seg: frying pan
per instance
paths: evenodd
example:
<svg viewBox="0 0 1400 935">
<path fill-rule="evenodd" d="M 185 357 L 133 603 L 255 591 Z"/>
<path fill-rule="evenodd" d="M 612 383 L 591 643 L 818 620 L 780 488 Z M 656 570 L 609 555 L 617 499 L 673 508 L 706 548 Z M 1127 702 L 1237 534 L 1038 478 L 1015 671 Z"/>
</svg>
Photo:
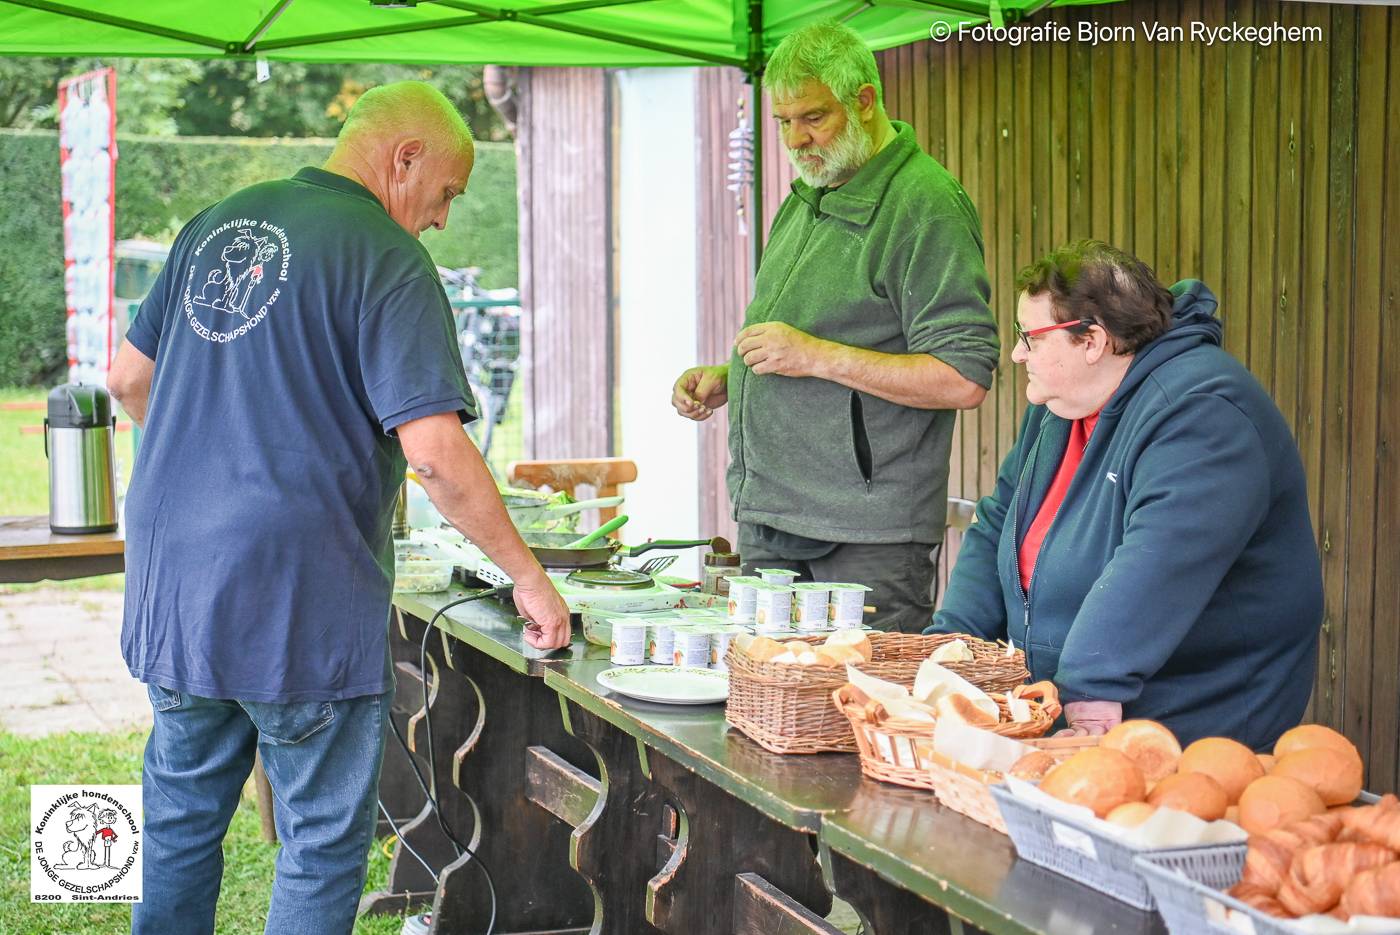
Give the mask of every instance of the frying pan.
<svg viewBox="0 0 1400 935">
<path fill-rule="evenodd" d="M 579 538 L 575 533 L 527 532 L 522 533 L 523 539 L 542 566 L 549 568 L 575 569 L 604 566 L 615 556 L 628 557 L 659 549 L 683 549 L 701 546 L 712 546 L 713 551 L 729 551 L 729 543 L 720 537 L 688 540 L 656 540 L 633 546 L 625 546 L 615 541 L 610 541 L 584 548 L 567 548 L 567 544 Z"/>
</svg>

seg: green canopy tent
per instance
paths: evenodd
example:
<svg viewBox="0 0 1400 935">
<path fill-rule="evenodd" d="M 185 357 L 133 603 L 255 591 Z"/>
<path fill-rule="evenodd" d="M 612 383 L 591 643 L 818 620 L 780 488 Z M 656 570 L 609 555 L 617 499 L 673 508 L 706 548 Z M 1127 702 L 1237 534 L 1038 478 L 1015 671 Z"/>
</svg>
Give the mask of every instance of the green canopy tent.
<svg viewBox="0 0 1400 935">
<path fill-rule="evenodd" d="M 1011 23 L 1045 7 L 1099 2 L 1103 0 L 565 0 L 255 0 L 0 0 L 0 55 L 93 56 L 263 59 L 311 62 L 376 62 L 618 67 L 720 65 L 738 67 L 753 79 L 782 38 L 807 23 L 834 17 L 857 30 L 874 51 L 930 37 L 930 30 L 978 22 Z M 761 153 L 755 153 L 754 204 L 761 202 Z"/>
<path fill-rule="evenodd" d="M 303 61 L 389 61 L 403 63 L 471 63 L 534 66 L 730 65 L 754 74 L 782 37 L 810 21 L 836 17 L 858 31 L 874 51 L 928 37 L 934 24 L 1014 21 L 1035 10 L 1076 0 L 875 0 L 513 0 L 263 0 L 145 0 L 115 3 L 109 0 L 0 0 L 0 54 L 210 58 L 245 57 Z"/>
</svg>

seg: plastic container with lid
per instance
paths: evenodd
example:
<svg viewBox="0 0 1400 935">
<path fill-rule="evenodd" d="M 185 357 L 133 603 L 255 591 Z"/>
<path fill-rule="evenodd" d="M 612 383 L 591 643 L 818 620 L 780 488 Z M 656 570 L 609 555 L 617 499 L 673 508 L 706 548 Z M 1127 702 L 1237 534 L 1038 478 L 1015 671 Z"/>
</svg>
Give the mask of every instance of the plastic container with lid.
<svg viewBox="0 0 1400 935">
<path fill-rule="evenodd" d="M 407 593 L 440 591 L 447 589 L 451 582 L 454 560 L 434 547 L 425 544 L 400 542 L 395 544 L 395 573 L 394 590 Z"/>
</svg>

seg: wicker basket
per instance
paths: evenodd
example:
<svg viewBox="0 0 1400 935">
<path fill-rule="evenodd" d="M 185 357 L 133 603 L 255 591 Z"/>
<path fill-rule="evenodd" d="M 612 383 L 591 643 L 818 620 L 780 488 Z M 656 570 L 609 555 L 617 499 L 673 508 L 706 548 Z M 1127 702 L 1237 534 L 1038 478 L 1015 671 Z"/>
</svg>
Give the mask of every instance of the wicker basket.
<svg viewBox="0 0 1400 935">
<path fill-rule="evenodd" d="M 934 791 L 945 805 L 999 831 L 1007 832 L 988 790 L 988 783 L 1001 781 L 998 774 L 968 768 L 933 751 L 931 726 L 926 723 L 890 718 L 881 704 L 870 699 L 854 686 L 846 684 L 833 691 L 834 705 L 851 723 L 864 774 L 881 781 Z M 1006 694 L 992 694 L 1001 709 L 1002 722 L 987 730 L 1041 748 L 1064 752 L 1064 757 L 1085 746 L 1097 743 L 1097 738 L 1041 739 L 1059 714 L 1059 705 L 1052 686 L 1047 690 L 1040 684 L 1019 687 L 1013 694 L 1025 697 L 1031 706 L 1032 720 L 1021 723 L 1011 722 Z M 944 787 L 949 789 L 945 802 Z"/>
<path fill-rule="evenodd" d="M 832 692 L 846 683 L 845 669 L 759 662 L 731 645 L 725 659 L 729 671 L 730 691 L 726 707 L 727 721 L 767 750 L 778 753 L 856 752 L 857 748 L 850 720 L 831 703 Z M 941 644 L 960 637 L 949 635 L 925 636 L 893 633 L 868 632 L 873 651 L 872 661 L 856 667 L 867 674 L 910 687 L 920 664 Z M 1008 657 L 1000 645 L 962 636 L 976 658 L 971 662 L 944 665 L 984 691 L 1009 690 L 1029 677 L 1021 650 Z M 830 634 L 795 634 L 791 637 L 819 646 Z"/>
<path fill-rule="evenodd" d="M 939 803 L 1004 834 L 1009 834 L 1004 818 L 991 792 L 991 787 L 1004 781 L 1003 774 L 993 771 L 975 769 L 952 760 L 932 750 L 926 768 Z M 1024 742 L 1033 747 L 1049 752 L 1057 761 L 1066 759 L 1080 750 L 1097 745 L 1100 737 L 1072 737 L 1031 739 Z"/>
</svg>

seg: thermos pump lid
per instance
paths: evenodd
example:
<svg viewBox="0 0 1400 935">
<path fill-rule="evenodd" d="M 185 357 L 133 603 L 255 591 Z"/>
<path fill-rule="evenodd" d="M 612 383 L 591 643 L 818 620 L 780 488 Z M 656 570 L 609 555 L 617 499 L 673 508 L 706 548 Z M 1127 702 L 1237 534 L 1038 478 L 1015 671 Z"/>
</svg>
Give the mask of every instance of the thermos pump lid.
<svg viewBox="0 0 1400 935">
<path fill-rule="evenodd" d="M 50 428 L 89 428 L 109 425 L 111 421 L 111 403 L 109 394 L 101 386 L 78 383 L 61 385 L 50 392 L 47 398 L 47 414 Z"/>
</svg>

